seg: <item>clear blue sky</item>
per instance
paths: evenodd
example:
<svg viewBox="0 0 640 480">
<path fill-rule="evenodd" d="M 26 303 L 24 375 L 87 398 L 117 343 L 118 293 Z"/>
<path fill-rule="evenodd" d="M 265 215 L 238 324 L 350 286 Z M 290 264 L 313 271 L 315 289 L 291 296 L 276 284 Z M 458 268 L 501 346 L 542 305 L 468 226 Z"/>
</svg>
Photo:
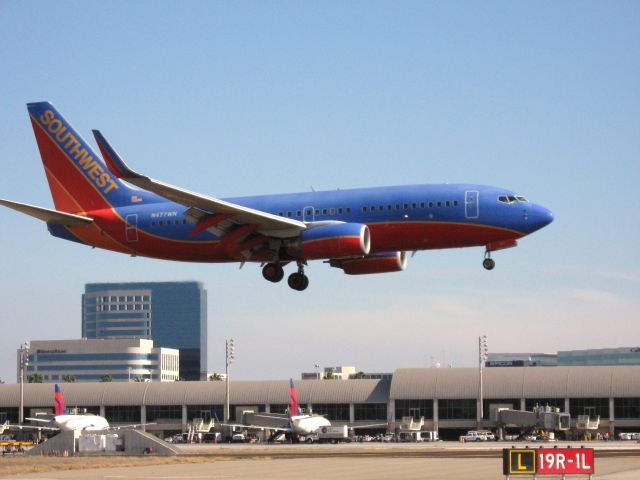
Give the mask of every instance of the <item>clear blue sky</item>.
<svg viewBox="0 0 640 480">
<path fill-rule="evenodd" d="M 203 280 L 209 292 L 209 366 L 223 368 L 224 337 L 237 338 L 236 379 L 294 378 L 315 365 L 353 365 L 368 372 L 431 364 L 432 359 L 458 366 L 475 365 L 478 334 L 488 334 L 490 352 L 636 346 L 640 340 L 640 230 L 638 185 L 640 170 L 640 2 L 408 2 L 0 2 L 0 197 L 49 207 L 53 205 L 26 110 L 26 102 L 50 99 L 84 137 L 99 127 L 132 166 L 153 177 L 215 197 L 408 183 L 471 182 L 508 187 L 553 210 L 557 220 L 513 249 L 497 253 L 495 271 L 481 269 L 481 248 L 417 253 L 404 273 L 352 278 L 317 261 L 308 268 L 311 284 L 303 294 L 264 281 L 257 266 L 179 264 L 100 251 L 50 237 L 43 222 L 0 208 L 0 378 L 15 382 L 15 350 L 24 339 L 78 338 L 80 334 L 80 296 L 86 282 L 166 280 Z"/>
</svg>

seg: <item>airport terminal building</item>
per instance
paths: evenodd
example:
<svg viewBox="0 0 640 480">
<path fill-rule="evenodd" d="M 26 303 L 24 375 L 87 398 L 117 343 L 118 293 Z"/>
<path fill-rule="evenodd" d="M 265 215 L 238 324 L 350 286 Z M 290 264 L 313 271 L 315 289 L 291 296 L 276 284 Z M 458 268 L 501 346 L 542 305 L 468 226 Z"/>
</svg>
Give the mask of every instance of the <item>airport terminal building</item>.
<svg viewBox="0 0 640 480">
<path fill-rule="evenodd" d="M 640 431 L 640 366 L 580 366 L 576 367 L 534 368 L 521 367 L 493 368 L 485 370 L 483 405 L 484 418 L 480 419 L 478 388 L 478 370 L 473 368 L 430 368 L 396 369 L 391 379 L 302 380 L 295 382 L 301 406 L 327 416 L 333 424 L 361 425 L 384 422 L 389 426 L 381 430 L 396 431 L 402 417 L 425 418 L 423 430 L 438 430 L 442 439 L 454 439 L 469 429 L 495 427 L 495 423 L 490 417 L 491 405 L 511 406 L 516 409 L 532 410 L 535 405 L 555 406 L 570 414 L 573 423 L 578 415 L 600 416 L 600 432 Z M 221 418 L 225 399 L 225 381 L 202 382 L 61 384 L 67 403 L 104 416 L 113 424 L 155 422 L 148 430 L 161 436 L 170 433 L 186 431 L 194 418 Z M 237 417 L 242 410 L 262 412 L 285 412 L 289 401 L 289 380 L 271 381 L 230 381 L 231 420 L 241 420 Z M 33 416 L 38 411 L 51 410 L 53 391 L 51 385 L 27 384 L 25 388 L 25 416 Z M 0 385 L 0 421 L 18 422 L 19 385 Z"/>
</svg>

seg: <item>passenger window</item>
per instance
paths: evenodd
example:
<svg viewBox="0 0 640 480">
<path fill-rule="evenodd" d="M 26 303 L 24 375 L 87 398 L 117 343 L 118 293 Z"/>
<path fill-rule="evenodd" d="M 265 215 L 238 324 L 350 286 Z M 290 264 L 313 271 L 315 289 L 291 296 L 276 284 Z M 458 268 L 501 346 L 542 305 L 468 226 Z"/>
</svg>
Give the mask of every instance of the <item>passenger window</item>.
<svg viewBox="0 0 640 480">
<path fill-rule="evenodd" d="M 315 215 L 319 215 L 320 214 L 320 210 L 318 209 L 315 210 Z"/>
<path fill-rule="evenodd" d="M 350 207 L 347 207 L 346 209 L 346 213 L 350 213 L 351 210 Z"/>
<path fill-rule="evenodd" d="M 379 211 L 384 211 L 384 206 L 382 205 L 379 206 Z"/>
<path fill-rule="evenodd" d="M 405 210 L 409 209 L 408 208 L 408 204 L 406 203 L 403 205 Z"/>
<path fill-rule="evenodd" d="M 400 204 L 396 204 L 396 210 L 400 210 L 401 206 L 400 208 Z"/>
<path fill-rule="evenodd" d="M 433 208 L 433 204 L 434 206 L 433 202 L 429 202 L 428 204 L 429 208 Z"/>
<path fill-rule="evenodd" d="M 159 226 L 163 226 L 163 221 L 160 221 L 158 222 Z"/>
<path fill-rule="evenodd" d="M 342 208 L 338 208 L 338 214 L 342 214 L 343 209 Z"/>
<path fill-rule="evenodd" d="M 363 208 L 362 206 L 362 211 L 365 212 L 367 212 L 367 208 L 365 205 Z"/>
<path fill-rule="evenodd" d="M 301 216 L 301 211 L 297 211 L 297 215 L 298 217 Z"/>
<path fill-rule="evenodd" d="M 415 209 L 416 209 L 417 205 L 416 203 L 412 203 L 412 208 Z"/>
<path fill-rule="evenodd" d="M 445 203 L 446 207 L 450 207 L 450 201 L 446 201 Z"/>
<path fill-rule="evenodd" d="M 440 201 L 437 202 L 437 207 L 441 208 L 440 207 L 442 206 L 442 202 Z"/>
<path fill-rule="evenodd" d="M 459 206 L 458 205 L 458 201 L 456 200 L 454 200 L 453 205 L 455 207 Z"/>
<path fill-rule="evenodd" d="M 371 206 L 370 210 L 373 212 L 374 210 L 375 212 L 375 206 Z"/>
<path fill-rule="evenodd" d="M 310 209 L 306 209 L 306 216 L 311 216 L 313 211 Z"/>
<path fill-rule="evenodd" d="M 420 203 L 420 208 L 425 208 L 425 203 L 423 202 Z"/>
<path fill-rule="evenodd" d="M 327 213 L 327 209 L 326 208 L 322 210 L 323 215 L 326 215 Z"/>
<path fill-rule="evenodd" d="M 288 211 L 290 212 L 287 212 L 287 216 L 290 218 L 292 216 L 292 212 Z"/>
<path fill-rule="evenodd" d="M 387 205 L 387 209 L 390 210 L 392 210 L 392 205 L 388 204 L 390 205 Z"/>
<path fill-rule="evenodd" d="M 335 209 L 333 208 L 330 209 L 330 214 L 333 215 L 335 214 Z"/>
<path fill-rule="evenodd" d="M 155 226 L 156 224 L 156 223 L 154 220 L 152 223 L 151 221 L 151 226 Z"/>
</svg>

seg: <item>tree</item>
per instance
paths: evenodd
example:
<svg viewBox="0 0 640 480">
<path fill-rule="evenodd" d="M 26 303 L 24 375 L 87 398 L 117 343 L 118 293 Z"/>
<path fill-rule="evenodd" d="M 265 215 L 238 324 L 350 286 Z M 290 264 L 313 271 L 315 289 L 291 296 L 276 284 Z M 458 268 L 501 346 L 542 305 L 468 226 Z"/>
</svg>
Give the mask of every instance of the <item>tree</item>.
<svg viewBox="0 0 640 480">
<path fill-rule="evenodd" d="M 76 379 L 75 375 L 68 374 L 64 374 L 62 377 L 62 380 L 67 383 L 75 383 Z"/>
<path fill-rule="evenodd" d="M 356 379 L 365 379 L 366 377 L 365 373 L 361 371 L 360 371 L 356 373 L 354 377 Z"/>
<path fill-rule="evenodd" d="M 325 380 L 333 380 L 337 378 L 334 374 L 333 372 L 329 371 L 330 372 L 326 372 L 323 378 Z"/>
<path fill-rule="evenodd" d="M 43 375 L 39 373 L 34 373 L 28 377 L 28 382 L 31 383 L 43 383 Z"/>
<path fill-rule="evenodd" d="M 107 374 L 106 374 L 102 376 L 100 382 L 111 382 L 113 381 L 113 377 L 111 375 Z"/>
<path fill-rule="evenodd" d="M 208 380 L 211 381 L 220 381 L 222 380 L 222 376 L 218 373 L 214 373 L 208 377 Z"/>
<path fill-rule="evenodd" d="M 146 380 L 142 377 L 138 376 L 139 377 L 135 377 L 133 381 L 136 382 L 143 382 Z"/>
</svg>

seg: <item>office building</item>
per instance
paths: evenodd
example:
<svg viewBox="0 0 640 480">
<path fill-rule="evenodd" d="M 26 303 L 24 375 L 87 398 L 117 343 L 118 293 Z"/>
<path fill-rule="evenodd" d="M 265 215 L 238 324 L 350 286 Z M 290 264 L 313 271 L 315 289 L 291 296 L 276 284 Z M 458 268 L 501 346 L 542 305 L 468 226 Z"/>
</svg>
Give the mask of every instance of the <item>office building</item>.
<svg viewBox="0 0 640 480">
<path fill-rule="evenodd" d="M 179 377 L 179 353 L 177 349 L 155 348 L 152 340 L 142 339 L 77 339 L 75 340 L 61 340 L 31 341 L 29 351 L 29 364 L 26 372 L 27 382 L 38 373 L 43 383 L 76 382 L 95 382 L 108 380 L 113 381 L 176 381 Z"/>
<path fill-rule="evenodd" d="M 180 282 L 91 283 L 85 285 L 85 292 L 82 297 L 82 338 L 101 338 L 106 339 L 137 338 L 152 339 L 156 347 L 179 349 L 180 353 L 180 377 L 185 380 L 198 380 L 204 377 L 207 371 L 207 293 L 201 282 L 188 281 Z"/>
</svg>

